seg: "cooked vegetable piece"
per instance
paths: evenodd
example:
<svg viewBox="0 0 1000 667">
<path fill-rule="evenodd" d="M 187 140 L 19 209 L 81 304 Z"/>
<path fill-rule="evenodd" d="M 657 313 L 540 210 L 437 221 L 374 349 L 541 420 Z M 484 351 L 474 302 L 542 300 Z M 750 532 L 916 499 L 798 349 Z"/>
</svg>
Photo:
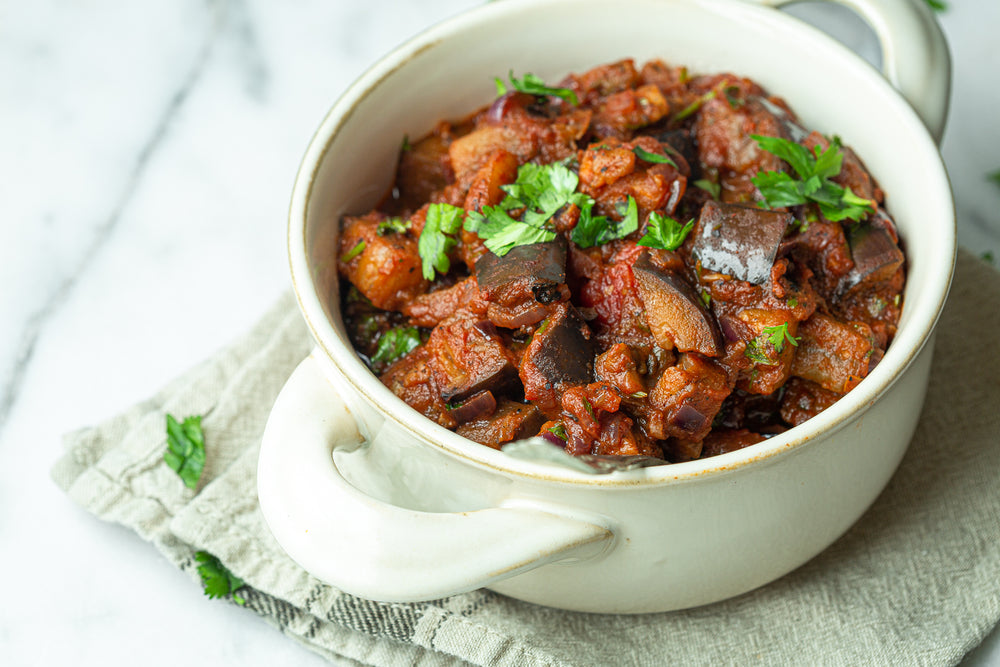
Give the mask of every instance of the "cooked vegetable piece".
<svg viewBox="0 0 1000 667">
<path fill-rule="evenodd" d="M 701 441 L 711 429 L 713 420 L 731 390 L 725 372 L 710 361 L 691 354 L 682 355 L 677 365 L 666 368 L 661 374 L 649 396 L 650 410 L 647 414 L 647 431 L 657 439 L 678 438 L 684 440 Z"/>
<path fill-rule="evenodd" d="M 393 234 L 379 235 L 377 230 L 382 217 L 377 215 L 358 218 L 348 218 L 340 239 L 340 272 L 366 296 L 375 307 L 386 310 L 398 310 L 415 297 L 426 290 L 428 283 L 424 280 L 416 240 L 407 234 Z M 363 241 L 360 252 L 352 252 Z"/>
<path fill-rule="evenodd" d="M 780 414 L 782 419 L 793 426 L 803 423 L 832 405 L 840 398 L 839 394 L 824 388 L 813 382 L 799 378 L 792 377 L 787 383 L 780 407 Z"/>
<path fill-rule="evenodd" d="M 552 241 L 515 247 L 502 258 L 491 252 L 485 254 L 477 262 L 475 268 L 476 279 L 483 298 L 489 301 L 509 300 L 509 294 L 513 290 L 530 292 L 539 303 L 547 304 L 559 299 L 559 286 L 566 282 L 566 266 L 567 250 L 565 238 L 561 236 Z"/>
<path fill-rule="evenodd" d="M 463 424 L 467 422 L 488 417 L 497 409 L 497 402 L 492 392 L 485 390 L 474 394 L 462 402 L 452 405 L 450 403 L 448 408 L 451 415 L 459 424 Z"/>
<path fill-rule="evenodd" d="M 842 394 L 852 388 L 868 374 L 870 358 L 874 351 L 871 328 L 859 322 L 843 322 L 821 312 L 817 312 L 799 325 L 798 333 L 800 340 L 792 365 L 792 374 L 817 383 L 825 389 Z"/>
<path fill-rule="evenodd" d="M 497 404 L 495 412 L 489 416 L 462 424 L 456 431 L 459 435 L 498 449 L 501 444 L 515 440 L 527 438 L 537 434 L 545 420 L 541 412 L 533 405 L 525 404 L 502 397 Z"/>
<path fill-rule="evenodd" d="M 595 347 L 592 334 L 576 309 L 568 304 L 560 303 L 552 308 L 552 313 L 536 330 L 524 354 L 520 371 L 520 377 L 524 386 L 526 398 L 536 404 L 547 414 L 556 410 L 559 403 L 556 393 L 571 385 L 589 383 L 593 377 Z"/>
<path fill-rule="evenodd" d="M 432 376 L 442 399 L 447 402 L 461 401 L 480 391 L 487 390 L 502 392 L 517 378 L 517 369 L 499 336 L 489 323 L 482 326 L 474 315 L 460 312 L 435 327 L 426 345 Z"/>
<path fill-rule="evenodd" d="M 380 377 L 381 382 L 406 403 L 425 416 L 446 428 L 454 428 L 458 423 L 451 415 L 435 384 L 429 363 L 430 357 L 426 345 L 424 345 L 396 361 Z"/>
<path fill-rule="evenodd" d="M 794 219 L 791 214 L 711 201 L 703 206 L 694 234 L 692 253 L 701 263 L 704 268 L 730 275 L 738 279 L 761 285 L 767 281 L 785 231 Z"/>
<path fill-rule="evenodd" d="M 632 268 L 645 310 L 645 315 L 653 336 L 659 346 L 668 350 L 675 347 L 682 352 L 696 351 L 708 357 L 720 356 L 722 348 L 722 340 L 718 326 L 699 295 L 683 278 L 669 270 L 661 270 L 650 261 L 648 254 L 643 254 Z"/>
<path fill-rule="evenodd" d="M 854 266 L 841 281 L 841 290 L 848 291 L 866 288 L 887 280 L 902 266 L 904 259 L 903 253 L 887 230 L 869 223 L 860 223 L 847 229 L 847 240 L 850 248 Z"/>
</svg>

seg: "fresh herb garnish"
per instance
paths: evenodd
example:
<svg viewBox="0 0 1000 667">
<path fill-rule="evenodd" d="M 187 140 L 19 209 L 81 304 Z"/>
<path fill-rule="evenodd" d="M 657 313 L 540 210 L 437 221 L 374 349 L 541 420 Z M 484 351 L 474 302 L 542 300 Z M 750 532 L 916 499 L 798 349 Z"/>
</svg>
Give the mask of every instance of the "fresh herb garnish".
<svg viewBox="0 0 1000 667">
<path fill-rule="evenodd" d="M 342 255 L 340 259 L 342 263 L 347 263 L 362 253 L 366 247 L 366 242 L 362 239 L 355 244 L 352 248 Z"/>
<path fill-rule="evenodd" d="M 795 142 L 777 137 L 750 135 L 762 149 L 787 162 L 798 176 L 798 181 L 786 172 L 760 172 L 750 180 L 760 191 L 768 208 L 793 206 L 812 202 L 818 204 L 821 213 L 832 222 L 847 219 L 858 221 L 875 211 L 871 202 L 854 194 L 849 188 L 844 188 L 828 180 L 840 173 L 843 157 L 838 139 L 834 138 L 827 149 L 821 152 L 818 146 L 811 150 Z"/>
<path fill-rule="evenodd" d="M 433 280 L 435 276 L 435 271 L 445 275 L 450 269 L 449 251 L 457 244 L 457 240 L 452 236 L 462 227 L 462 218 L 465 212 L 462 208 L 444 203 L 436 203 L 429 206 L 424 227 L 418 241 L 418 252 L 422 262 L 422 275 L 427 280 Z"/>
<path fill-rule="evenodd" d="M 679 112 L 673 118 L 674 121 L 679 121 L 684 119 L 697 112 L 703 104 L 714 98 L 717 90 L 713 89 L 704 94 Z"/>
<path fill-rule="evenodd" d="M 733 85 L 724 88 L 724 95 L 731 109 L 735 109 L 741 107 L 746 102 L 735 95 L 740 92 L 740 87 Z"/>
<path fill-rule="evenodd" d="M 520 166 L 515 182 L 500 187 L 508 194 L 498 206 L 484 206 L 481 212 L 471 211 L 466 215 L 465 229 L 475 233 L 481 238 L 488 249 L 498 256 L 503 256 L 514 247 L 553 240 L 557 234 L 548 222 L 565 204 L 574 203 L 582 207 L 588 197 L 575 192 L 579 177 L 564 164 L 559 162 L 546 165 L 527 163 Z M 520 219 L 515 219 L 507 212 L 519 209 L 524 209 Z"/>
<path fill-rule="evenodd" d="M 176 472 L 188 488 L 195 489 L 205 466 L 205 446 L 203 433 L 201 427 L 201 416 L 188 416 L 180 423 L 172 415 L 166 414 L 167 449 L 164 454 L 164 460 L 169 467 Z"/>
<path fill-rule="evenodd" d="M 375 353 L 371 358 L 371 362 L 388 364 L 406 355 L 421 344 L 420 331 L 415 327 L 410 326 L 406 327 L 398 327 L 387 330 L 379 339 Z"/>
<path fill-rule="evenodd" d="M 1000 186 L 1000 169 L 995 171 L 988 174 L 986 177 L 998 186 Z"/>
<path fill-rule="evenodd" d="M 715 199 L 719 199 L 721 195 L 721 185 L 707 179 L 697 179 L 693 184 L 697 187 L 707 192 Z"/>
<path fill-rule="evenodd" d="M 411 227 L 411 220 L 397 217 L 393 217 L 380 221 L 375 232 L 380 236 L 384 236 L 391 233 L 403 233 Z"/>
<path fill-rule="evenodd" d="M 553 426 L 548 429 L 548 431 L 557 437 L 565 441 L 568 439 L 567 433 L 564 424 L 560 422 Z"/>
<path fill-rule="evenodd" d="M 768 341 L 776 354 L 782 353 L 786 341 L 797 347 L 799 338 L 791 336 L 788 331 L 788 323 L 786 322 L 780 325 L 765 327 L 761 330 L 761 334 L 747 343 L 745 355 L 756 364 L 775 365 L 776 361 L 762 346 Z"/>
<path fill-rule="evenodd" d="M 639 146 L 633 148 L 634 154 L 639 158 L 647 162 L 653 163 L 668 164 L 678 169 L 677 165 L 670 157 L 650 152 Z"/>
<path fill-rule="evenodd" d="M 520 92 L 542 97 L 549 96 L 555 96 L 563 99 L 573 105 L 579 105 L 579 99 L 574 91 L 569 89 L 547 86 L 541 78 L 531 73 L 526 73 L 522 79 L 516 79 L 512 69 L 509 73 L 509 79 L 514 89 Z M 495 80 L 497 95 L 501 95 L 507 92 L 507 87 L 500 78 L 496 76 Z"/>
<path fill-rule="evenodd" d="M 711 301 L 711 292 L 707 289 L 702 289 L 700 292 L 700 297 L 706 308 L 710 307 Z"/>
<path fill-rule="evenodd" d="M 412 150 L 413 146 L 410 142 L 408 134 L 404 134 L 401 146 L 401 151 L 405 152 Z"/>
<path fill-rule="evenodd" d="M 245 582 L 227 569 L 216 557 L 205 551 L 197 551 L 194 556 L 199 563 L 197 569 L 201 579 L 205 595 L 212 599 L 224 597 L 231 594 L 235 602 L 240 605 L 244 605 L 246 600 L 235 593 L 245 586 Z"/>
<path fill-rule="evenodd" d="M 622 217 L 621 221 L 616 223 L 603 216 L 595 216 L 590 213 L 594 203 L 589 197 L 581 206 L 581 214 L 578 222 L 571 234 L 571 239 L 578 247 L 587 248 L 602 245 L 614 240 L 623 238 L 636 231 L 639 227 L 637 202 L 630 194 L 623 210 L 619 206 L 619 213 Z"/>
<path fill-rule="evenodd" d="M 982 260 L 990 264 L 993 264 L 995 259 L 992 251 L 985 251 L 979 256 Z M 898 300 L 898 294 L 897 297 Z"/>
<path fill-rule="evenodd" d="M 945 12 L 948 8 L 947 4 L 942 0 L 926 0 L 931 9 L 938 12 Z"/>
<path fill-rule="evenodd" d="M 797 346 L 799 338 L 791 336 L 788 331 L 788 323 L 786 322 L 779 325 L 762 328 L 762 335 L 766 336 L 774 347 L 776 352 L 781 353 L 784 348 L 784 344 L 786 340 L 793 346 Z"/>
<path fill-rule="evenodd" d="M 685 240 L 694 225 L 693 218 L 683 225 L 670 217 L 665 215 L 661 215 L 654 211 L 649 216 L 646 232 L 642 238 L 637 241 L 637 245 L 668 250 L 676 250 Z"/>
</svg>

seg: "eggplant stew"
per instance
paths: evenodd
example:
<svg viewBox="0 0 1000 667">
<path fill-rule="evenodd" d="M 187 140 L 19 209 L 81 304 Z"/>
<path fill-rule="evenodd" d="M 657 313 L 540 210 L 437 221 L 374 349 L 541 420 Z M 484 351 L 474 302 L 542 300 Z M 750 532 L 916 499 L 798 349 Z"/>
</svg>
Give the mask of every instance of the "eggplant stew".
<svg viewBox="0 0 1000 667">
<path fill-rule="evenodd" d="M 441 122 L 420 141 L 403 140 L 393 189 L 372 212 L 343 217 L 338 258 L 343 318 L 354 348 L 385 385 L 420 414 L 488 447 L 539 435 L 573 454 L 644 455 L 677 462 L 712 456 L 752 445 L 815 416 L 857 385 L 880 360 L 895 333 L 902 306 L 904 256 L 882 192 L 857 155 L 836 138 L 805 129 L 787 104 L 748 79 L 727 73 L 693 76 L 685 68 L 654 60 L 639 67 L 630 58 L 569 76 L 553 87 L 531 74 L 498 79 L 494 103 L 462 120 Z"/>
</svg>

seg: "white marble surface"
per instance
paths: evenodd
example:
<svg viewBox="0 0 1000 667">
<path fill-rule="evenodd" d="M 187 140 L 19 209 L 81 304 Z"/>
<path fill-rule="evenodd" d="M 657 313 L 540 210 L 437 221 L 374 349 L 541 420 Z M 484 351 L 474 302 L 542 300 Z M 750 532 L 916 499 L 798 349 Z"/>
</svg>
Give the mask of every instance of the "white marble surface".
<svg viewBox="0 0 1000 667">
<path fill-rule="evenodd" d="M 6 578 L 0 616 L 0 663 L 11 665 L 245 664 L 321 664 L 318 659 L 237 606 L 206 599 L 192 582 L 129 531 L 92 519 L 66 499 L 50 480 L 48 470 L 60 454 L 60 434 L 115 414 L 228 342 L 250 325 L 288 284 L 284 244 L 285 211 L 298 160 L 325 110 L 347 84 L 379 55 L 422 28 L 481 0 L 279 2 L 260 0 L 153 0 L 142 2 L 40 0 L 0 5 L 0 446 L 0 558 Z M 955 187 L 962 245 L 1000 258 L 1000 191 L 984 174 L 1000 168 L 1000 56 L 994 44 L 1000 5 L 992 0 L 953 0 L 941 19 L 952 46 L 955 70 L 952 114 L 943 149 Z M 831 26 L 863 52 L 876 53 L 870 36 L 851 22 L 813 9 L 797 10 Z M 1000 642 L 995 637 L 969 661 L 973 664 L 1000 664 Z"/>
</svg>

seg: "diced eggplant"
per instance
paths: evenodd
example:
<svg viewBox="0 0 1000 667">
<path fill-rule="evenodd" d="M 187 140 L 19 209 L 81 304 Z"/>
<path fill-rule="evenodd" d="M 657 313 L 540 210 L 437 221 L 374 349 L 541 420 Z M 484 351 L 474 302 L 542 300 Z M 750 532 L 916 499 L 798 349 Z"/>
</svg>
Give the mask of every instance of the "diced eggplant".
<svg viewBox="0 0 1000 667">
<path fill-rule="evenodd" d="M 536 435 L 546 419 L 535 406 L 501 398 L 492 415 L 460 425 L 455 432 L 464 437 L 498 449 L 500 444 Z"/>
<path fill-rule="evenodd" d="M 668 146 L 673 150 L 667 153 L 673 158 L 679 154 L 688 165 L 688 179 L 693 180 L 700 176 L 697 148 L 695 143 L 695 139 L 690 129 L 678 129 L 667 131 L 654 135 L 660 142 Z"/>
<path fill-rule="evenodd" d="M 844 322 L 818 311 L 800 324 L 798 332 L 800 339 L 792 364 L 791 374 L 811 381 L 830 391 L 843 394 L 853 388 L 868 373 L 870 359 L 874 351 L 872 331 L 868 326 L 859 322 Z"/>
<path fill-rule="evenodd" d="M 843 293 L 872 286 L 891 278 L 902 265 L 904 260 L 903 254 L 887 229 L 868 223 L 863 223 L 850 226 L 847 230 L 847 238 L 854 266 L 841 280 L 840 287 Z"/>
<path fill-rule="evenodd" d="M 523 356 L 520 372 L 526 398 L 536 404 L 547 414 L 557 414 L 559 407 L 557 391 L 562 391 L 568 386 L 592 382 L 596 347 L 592 333 L 574 307 L 568 304 L 558 304 L 535 332 Z"/>
<path fill-rule="evenodd" d="M 566 241 L 561 235 L 556 240 L 514 247 L 502 258 L 491 252 L 484 255 L 476 262 L 475 269 L 476 279 L 481 293 L 486 300 L 495 301 L 502 295 L 507 293 L 518 283 L 527 283 L 527 287 L 541 304 L 551 303 L 559 299 L 558 286 L 566 282 L 566 266 L 567 250 Z"/>
<path fill-rule="evenodd" d="M 448 402 L 462 401 L 476 393 L 486 390 L 501 392 L 513 383 L 517 376 L 517 370 L 503 342 L 497 334 L 486 331 L 479 325 L 480 319 L 468 313 L 460 313 L 438 325 L 432 332 L 426 346 L 430 356 L 429 365 L 441 398 Z"/>
<path fill-rule="evenodd" d="M 493 394 L 489 391 L 484 390 L 473 395 L 461 403 L 448 408 L 451 416 L 460 424 L 487 417 L 493 413 L 497 407 L 497 402 Z"/>
<path fill-rule="evenodd" d="M 723 347 L 721 335 L 717 324 L 694 289 L 683 278 L 671 271 L 658 268 L 649 258 L 648 254 L 643 254 L 632 268 L 651 332 L 660 347 L 668 350 L 674 347 L 683 352 L 696 351 L 708 357 L 719 356 Z"/>
<path fill-rule="evenodd" d="M 756 284 L 763 284 L 768 280 L 778 249 L 788 225 L 794 220 L 792 214 L 744 206 L 726 204 L 710 201 L 703 206 L 695 232 L 692 254 L 705 268 Z"/>
</svg>

